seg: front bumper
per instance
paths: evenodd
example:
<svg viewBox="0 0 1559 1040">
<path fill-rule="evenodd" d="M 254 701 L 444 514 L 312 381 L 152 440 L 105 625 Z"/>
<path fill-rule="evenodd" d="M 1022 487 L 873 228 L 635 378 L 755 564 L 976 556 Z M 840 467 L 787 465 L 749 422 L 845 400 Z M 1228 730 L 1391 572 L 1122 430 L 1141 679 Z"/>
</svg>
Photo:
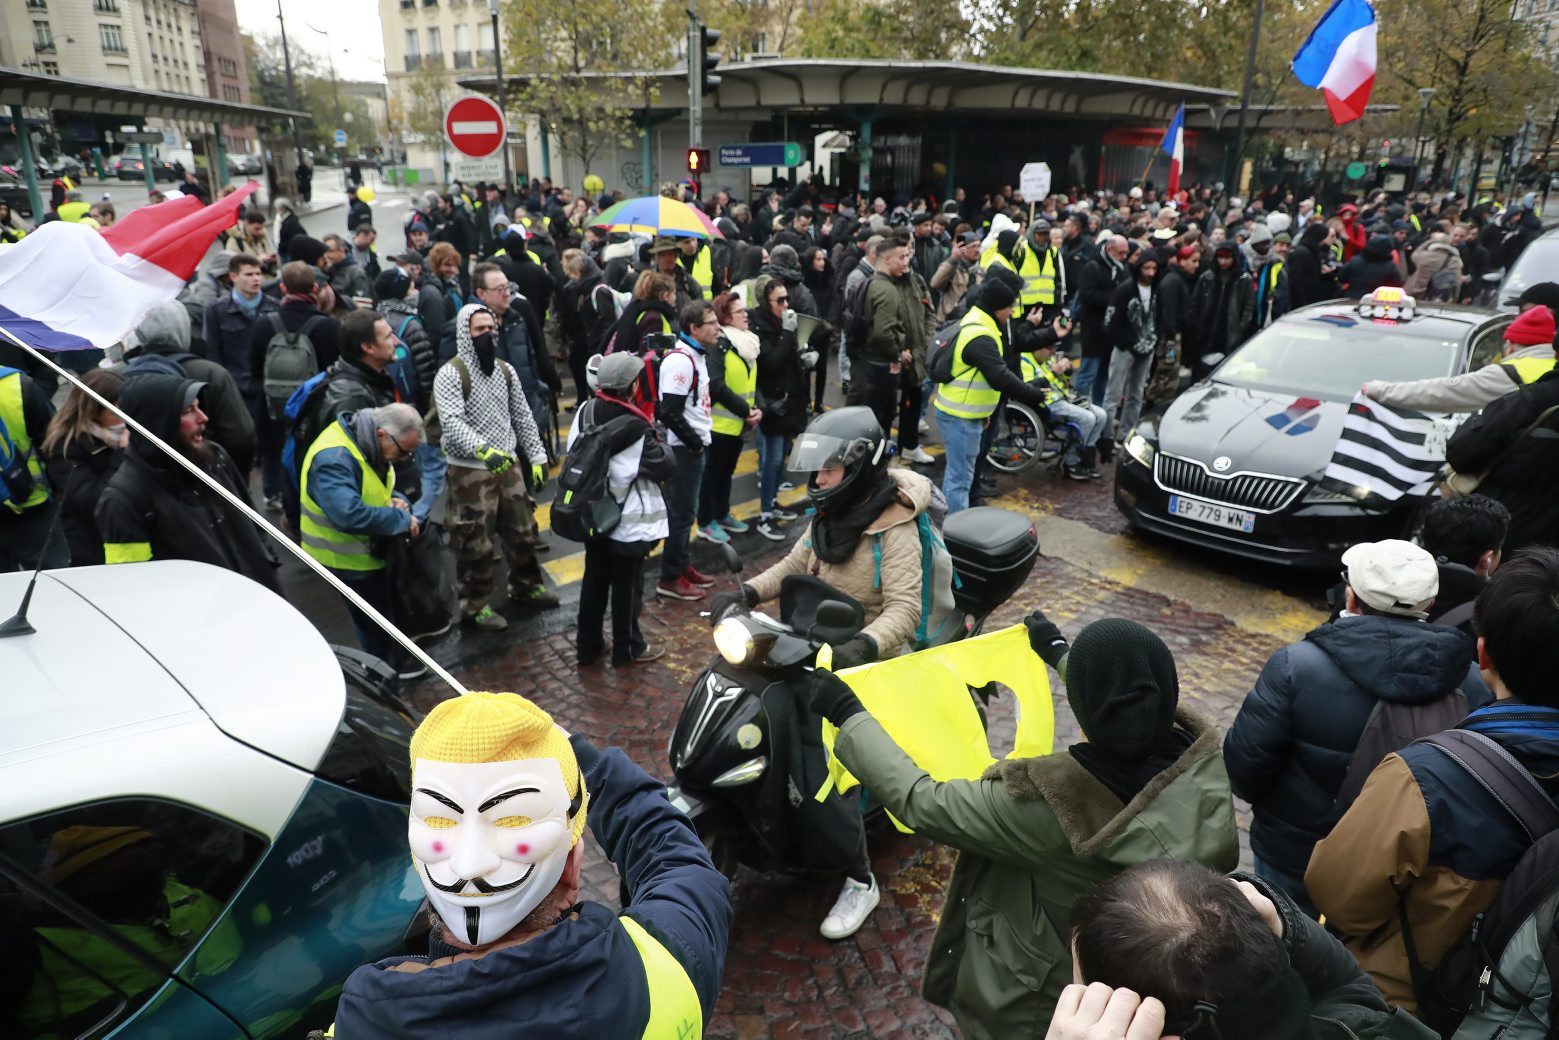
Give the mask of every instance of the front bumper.
<svg viewBox="0 0 1559 1040">
<path fill-rule="evenodd" d="M 1387 512 L 1371 511 L 1350 503 L 1305 503 L 1303 494 L 1289 507 L 1272 514 L 1256 513 L 1253 532 L 1248 534 L 1212 527 L 1169 515 L 1169 492 L 1158 486 L 1151 468 L 1122 451 L 1117 457 L 1114 491 L 1115 505 L 1132 524 L 1154 533 L 1237 556 L 1306 569 L 1329 569 L 1339 565 L 1342 552 L 1354 544 L 1388 538 L 1406 538 L 1410 533 L 1420 500 L 1404 500 Z"/>
</svg>

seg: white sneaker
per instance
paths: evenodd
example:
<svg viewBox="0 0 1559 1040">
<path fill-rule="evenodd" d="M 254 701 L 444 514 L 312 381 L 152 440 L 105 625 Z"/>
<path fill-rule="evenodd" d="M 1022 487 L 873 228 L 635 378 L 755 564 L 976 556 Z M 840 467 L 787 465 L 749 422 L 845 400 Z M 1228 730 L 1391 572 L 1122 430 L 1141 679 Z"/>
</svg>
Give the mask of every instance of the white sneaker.
<svg viewBox="0 0 1559 1040">
<path fill-rule="evenodd" d="M 925 420 L 923 419 L 918 422 L 918 432 L 923 435 L 928 435 L 931 431 L 930 424 Z"/>
<path fill-rule="evenodd" d="M 935 458 L 922 448 L 918 447 L 905 450 L 901 453 L 903 458 L 912 463 L 923 465 L 929 465 L 935 463 Z"/>
<path fill-rule="evenodd" d="M 874 877 L 868 886 L 847 877 L 834 905 L 820 927 L 821 935 L 832 940 L 844 939 L 857 932 L 866 919 L 879 904 L 880 893 Z"/>
</svg>

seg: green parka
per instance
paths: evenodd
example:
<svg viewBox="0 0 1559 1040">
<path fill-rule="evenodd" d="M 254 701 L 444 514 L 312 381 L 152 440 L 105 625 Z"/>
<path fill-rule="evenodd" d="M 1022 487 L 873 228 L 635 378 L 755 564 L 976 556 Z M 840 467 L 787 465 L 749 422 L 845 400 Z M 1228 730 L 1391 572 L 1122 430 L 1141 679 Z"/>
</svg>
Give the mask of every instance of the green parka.
<svg viewBox="0 0 1559 1040">
<path fill-rule="evenodd" d="M 1072 980 L 1069 911 L 1078 895 L 1131 865 L 1165 857 L 1196 860 L 1221 873 L 1235 868 L 1239 853 L 1234 811 L 1217 729 L 1182 708 L 1175 717 L 1194 742 L 1127 805 L 1068 754 L 998 762 L 979 780 L 937 782 L 916 765 L 868 712 L 855 715 L 841 729 L 834 753 L 906 827 L 960 850 L 926 968 L 922 992 L 927 1000 L 950 1010 L 967 1040 L 1044 1036 L 1060 992 Z"/>
</svg>

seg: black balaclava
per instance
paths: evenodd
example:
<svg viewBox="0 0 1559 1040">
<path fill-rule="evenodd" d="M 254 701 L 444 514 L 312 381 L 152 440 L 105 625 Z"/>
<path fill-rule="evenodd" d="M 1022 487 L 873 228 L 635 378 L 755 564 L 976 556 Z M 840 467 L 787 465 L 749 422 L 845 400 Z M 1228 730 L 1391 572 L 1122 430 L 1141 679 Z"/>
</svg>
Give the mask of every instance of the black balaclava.
<svg viewBox="0 0 1559 1040">
<path fill-rule="evenodd" d="M 472 337 L 472 345 L 477 357 L 479 365 L 484 375 L 491 376 L 495 368 L 497 338 L 495 332 L 488 332 Z"/>
<path fill-rule="evenodd" d="M 1178 702 L 1178 674 L 1171 653 L 1159 637 L 1138 623 L 1111 617 L 1087 625 L 1072 644 L 1066 662 L 1066 690 L 1069 703 L 1088 742 L 1071 746 L 1070 753 L 1102 782 L 1127 801 L 1179 755 L 1185 742 L 1175 738 L 1174 717 Z"/>
</svg>

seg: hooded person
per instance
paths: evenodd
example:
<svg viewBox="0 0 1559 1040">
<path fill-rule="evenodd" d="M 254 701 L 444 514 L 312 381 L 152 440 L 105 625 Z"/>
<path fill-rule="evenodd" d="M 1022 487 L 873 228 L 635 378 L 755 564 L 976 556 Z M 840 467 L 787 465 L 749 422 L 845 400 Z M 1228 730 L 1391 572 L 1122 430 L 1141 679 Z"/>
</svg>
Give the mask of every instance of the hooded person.
<svg viewBox="0 0 1559 1040">
<path fill-rule="evenodd" d="M 780 279 L 789 291 L 791 309 L 797 313 L 821 317 L 818 305 L 810 290 L 806 287 L 798 252 L 792 246 L 781 244 L 770 249 L 769 262 L 761 268 L 760 275 L 767 275 Z"/>
<path fill-rule="evenodd" d="M 1290 291 L 1290 304 L 1296 308 L 1331 298 L 1335 292 L 1335 284 L 1331 275 L 1332 257 L 1325 244 L 1332 232 L 1324 223 L 1314 222 L 1305 226 L 1286 262 Z"/>
<path fill-rule="evenodd" d="M 1349 299 L 1358 300 L 1383 286 L 1401 286 L 1404 281 L 1403 274 L 1395 258 L 1395 249 L 1390 234 L 1372 234 L 1360 253 L 1345 263 L 1341 270 L 1339 277 L 1344 293 Z"/>
<path fill-rule="evenodd" d="M 530 237 L 523 227 L 515 226 L 508 229 L 501 239 L 502 250 L 493 259 L 531 305 L 539 322 L 544 326 L 553 300 L 554 284 L 550 275 L 540 264 L 538 255 L 529 247 Z"/>
<path fill-rule="evenodd" d="M 430 407 L 433 381 L 437 366 L 437 351 L 422 321 L 418 305 L 418 292 L 410 276 L 397 267 L 391 266 L 381 271 L 375 279 L 373 286 L 376 311 L 383 317 L 404 349 L 405 357 L 399 349 L 391 370 L 396 376 L 397 388 L 401 390 L 403 381 L 396 369 L 409 363 L 414 403 L 424 415 Z"/>
<path fill-rule="evenodd" d="M 254 419 L 231 373 L 221 364 L 190 353 L 191 329 L 184 305 L 173 302 L 154 307 L 126 340 L 124 355 L 127 365 L 124 373 L 129 380 L 153 371 L 202 383 L 201 406 L 207 417 L 206 435 L 225 449 L 242 474 L 249 471 L 256 452 L 256 431 Z"/>
<path fill-rule="evenodd" d="M 125 459 L 104 490 L 94 513 L 108 565 L 159 559 L 186 559 L 234 570 L 280 594 L 275 565 L 253 522 L 138 431 L 132 431 Z M 230 492 L 248 503 L 248 485 L 223 447 L 205 436 L 207 418 L 199 402 L 206 385 L 181 376 L 155 372 L 127 379 L 118 400 L 120 408 Z"/>
<path fill-rule="evenodd" d="M 1208 369 L 1207 357 L 1228 354 L 1248 337 L 1254 317 L 1255 292 L 1252 277 L 1242 268 L 1240 246 L 1226 239 L 1215 246 L 1212 263 L 1198 276 L 1192 299 L 1193 320 L 1197 330 L 1196 348 L 1190 355 L 1194 379 L 1199 379 Z"/>
<path fill-rule="evenodd" d="M 299 235 L 291 241 L 290 259 L 301 261 L 317 269 L 322 270 L 322 261 L 327 251 L 327 247 L 324 242 L 306 235 Z"/>
<path fill-rule="evenodd" d="M 600 750 L 579 734 L 569 735 L 542 709 L 516 694 L 476 692 L 441 702 L 420 723 L 410 742 L 412 795 L 407 830 L 412 863 L 433 911 L 426 956 L 395 957 L 360 967 L 347 978 L 338 1002 L 335 1037 L 443 1038 L 454 1033 L 477 1040 L 512 1037 L 518 1022 L 535 1035 L 623 1040 L 700 1035 L 715 1008 L 732 917 L 729 889 L 684 814 L 668 803 L 664 787 L 616 748 Z M 628 899 L 622 912 L 580 898 L 586 825 L 622 876 Z"/>
<path fill-rule="evenodd" d="M 610 232 L 601 256 L 604 281 L 613 289 L 620 292 L 630 291 L 633 285 L 634 277 L 633 262 L 637 254 L 637 245 L 626 232 Z"/>
<path fill-rule="evenodd" d="M 1031 648 L 1065 678 L 1067 699 L 1086 739 L 1061 754 L 997 762 L 977 780 L 936 781 L 911 760 L 844 682 L 821 668 L 811 675 L 812 709 L 840 728 L 833 754 L 907 828 L 960 850 L 922 983 L 925 999 L 949 1010 L 970 1040 L 1042 1035 L 1062 990 L 1072 979 L 1069 937 L 1060 927 L 1077 897 L 1130 866 L 1164 856 L 1195 860 L 1217 871 L 1232 869 L 1239 856 L 1233 804 L 1214 726 L 1178 705 L 1178 675 L 1171 653 L 1158 637 L 1136 622 L 1108 618 L 1087 626 L 1070 647 L 1055 625 L 1037 611 L 1027 621 Z"/>
</svg>

